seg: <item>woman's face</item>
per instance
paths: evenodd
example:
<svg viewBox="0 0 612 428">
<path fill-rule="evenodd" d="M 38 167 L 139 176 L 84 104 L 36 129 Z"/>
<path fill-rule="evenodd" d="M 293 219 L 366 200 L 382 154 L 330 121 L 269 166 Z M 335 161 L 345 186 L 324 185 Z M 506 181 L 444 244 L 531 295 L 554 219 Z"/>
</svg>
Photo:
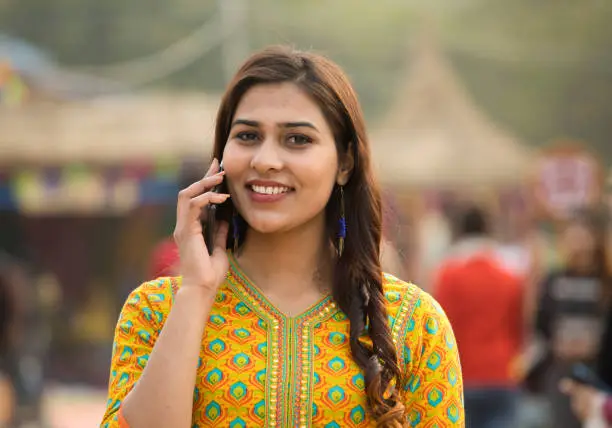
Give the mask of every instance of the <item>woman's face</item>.
<svg viewBox="0 0 612 428">
<path fill-rule="evenodd" d="M 237 107 L 231 126 L 229 138 L 224 150 L 223 161 L 228 186 L 235 206 L 251 228 L 261 233 L 283 232 L 311 223 L 324 224 L 324 210 L 335 184 L 345 184 L 349 173 L 344 169 L 340 172 L 337 149 L 332 131 L 317 104 L 297 86 L 291 83 L 256 85 L 246 92 Z"/>
</svg>

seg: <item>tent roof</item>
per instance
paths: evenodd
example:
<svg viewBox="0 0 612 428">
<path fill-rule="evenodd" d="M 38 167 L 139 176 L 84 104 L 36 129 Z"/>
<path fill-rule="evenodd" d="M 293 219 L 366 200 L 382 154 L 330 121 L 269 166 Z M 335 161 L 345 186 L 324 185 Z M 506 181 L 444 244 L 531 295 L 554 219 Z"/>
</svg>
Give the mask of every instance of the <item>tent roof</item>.
<svg viewBox="0 0 612 428">
<path fill-rule="evenodd" d="M 531 157 L 530 150 L 489 121 L 475 105 L 468 93 L 458 80 L 449 63 L 430 40 L 425 40 L 417 46 L 413 55 L 414 59 L 405 79 L 398 90 L 396 99 L 389 112 L 374 135 L 374 155 L 383 179 L 387 181 L 419 185 L 494 183 L 518 181 L 526 171 Z"/>
</svg>

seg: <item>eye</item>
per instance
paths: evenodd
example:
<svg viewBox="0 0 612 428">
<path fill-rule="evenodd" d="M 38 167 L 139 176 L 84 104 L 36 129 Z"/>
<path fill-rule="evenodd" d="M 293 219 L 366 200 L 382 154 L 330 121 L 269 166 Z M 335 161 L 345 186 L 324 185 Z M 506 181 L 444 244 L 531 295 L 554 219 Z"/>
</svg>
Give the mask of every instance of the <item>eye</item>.
<svg viewBox="0 0 612 428">
<path fill-rule="evenodd" d="M 289 135 L 287 140 L 290 144 L 299 145 L 305 145 L 310 143 L 313 141 L 312 138 L 302 134 L 292 134 L 294 135 Z"/>
<path fill-rule="evenodd" d="M 242 141 L 248 142 L 253 141 L 257 141 L 258 137 L 257 133 L 250 131 L 244 131 L 237 134 L 236 134 L 235 138 Z"/>
</svg>

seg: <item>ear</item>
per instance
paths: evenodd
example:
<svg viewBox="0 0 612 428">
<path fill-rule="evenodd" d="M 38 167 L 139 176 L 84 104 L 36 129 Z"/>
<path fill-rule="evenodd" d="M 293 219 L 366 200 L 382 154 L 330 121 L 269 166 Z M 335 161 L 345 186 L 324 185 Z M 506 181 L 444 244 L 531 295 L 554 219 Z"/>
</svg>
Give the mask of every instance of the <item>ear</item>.
<svg viewBox="0 0 612 428">
<path fill-rule="evenodd" d="M 338 185 L 344 186 L 348 181 L 353 171 L 355 162 L 353 148 L 353 143 L 349 142 L 347 151 L 343 155 L 339 162 L 339 166 L 336 181 Z"/>
</svg>

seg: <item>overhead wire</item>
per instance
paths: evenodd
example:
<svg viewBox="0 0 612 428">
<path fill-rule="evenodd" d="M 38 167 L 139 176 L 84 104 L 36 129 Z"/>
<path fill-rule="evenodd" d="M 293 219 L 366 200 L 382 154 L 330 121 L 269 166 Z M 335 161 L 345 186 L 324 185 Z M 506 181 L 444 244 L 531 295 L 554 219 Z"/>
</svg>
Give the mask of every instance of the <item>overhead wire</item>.
<svg viewBox="0 0 612 428">
<path fill-rule="evenodd" d="M 131 89 L 149 84 L 169 76 L 196 62 L 231 36 L 236 29 L 221 25 L 221 20 L 218 14 L 216 15 L 204 22 L 188 35 L 165 48 L 149 55 L 109 65 L 95 66 L 79 66 L 77 70 L 120 82 L 129 85 Z"/>
</svg>

